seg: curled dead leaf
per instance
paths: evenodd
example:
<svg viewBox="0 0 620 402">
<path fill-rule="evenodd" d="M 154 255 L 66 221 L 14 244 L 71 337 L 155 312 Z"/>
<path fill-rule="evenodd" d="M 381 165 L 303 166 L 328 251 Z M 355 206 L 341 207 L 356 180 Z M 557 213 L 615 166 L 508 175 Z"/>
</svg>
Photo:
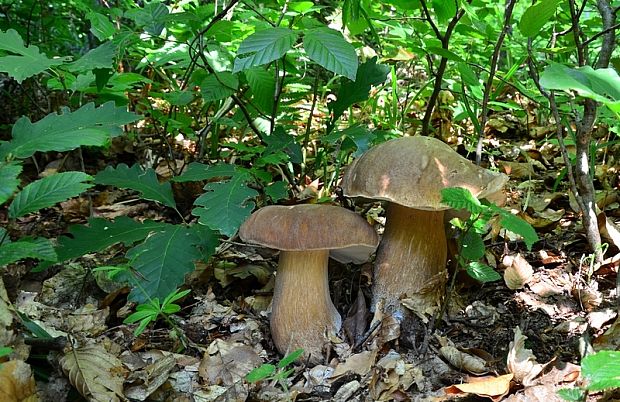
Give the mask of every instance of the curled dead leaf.
<svg viewBox="0 0 620 402">
<path fill-rule="evenodd" d="M 7 402 L 33 402 L 40 401 L 36 390 L 36 386 L 32 370 L 28 364 L 20 360 L 12 360 L 8 362 L 1 363 L 0 370 L 0 400 Z"/>
<path fill-rule="evenodd" d="M 504 275 L 504 280 L 508 288 L 512 290 L 520 289 L 531 280 L 534 271 L 532 267 L 519 252 L 517 255 L 505 255 L 502 260 L 502 264 L 505 268 Z"/>
<path fill-rule="evenodd" d="M 513 378 L 513 374 L 508 374 L 497 377 L 492 376 L 478 377 L 471 377 L 465 383 L 452 385 L 444 389 L 447 395 L 474 394 L 482 397 L 486 397 L 494 401 L 500 401 L 509 391 L 510 387 L 510 383 Z"/>
<path fill-rule="evenodd" d="M 528 338 L 522 334 L 519 326 L 514 329 L 514 337 L 512 342 L 510 342 L 509 351 L 507 358 L 507 367 L 509 372 L 514 374 L 514 380 L 526 386 L 533 384 L 533 379 L 539 375 L 545 366 L 538 363 L 532 351 L 525 348 L 525 340 Z"/>
<path fill-rule="evenodd" d="M 440 353 L 450 364 L 459 369 L 463 370 L 476 375 L 488 373 L 485 360 L 479 357 L 464 352 L 450 345 L 440 347 Z"/>
</svg>

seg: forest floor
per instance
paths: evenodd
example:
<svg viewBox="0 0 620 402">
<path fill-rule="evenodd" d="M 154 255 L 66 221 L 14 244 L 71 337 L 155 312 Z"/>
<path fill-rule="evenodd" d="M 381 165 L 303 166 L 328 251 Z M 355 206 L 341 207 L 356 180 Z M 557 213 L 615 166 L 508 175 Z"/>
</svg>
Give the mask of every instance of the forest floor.
<svg viewBox="0 0 620 402">
<path fill-rule="evenodd" d="M 122 380 L 120 385 L 112 379 L 108 389 L 119 389 L 131 400 L 174 401 L 207 401 L 276 400 L 321 401 L 453 400 L 558 401 L 557 389 L 580 386 L 580 361 L 585 351 L 620 348 L 620 323 L 617 312 L 616 279 L 620 257 L 619 238 L 613 223 L 620 221 L 618 166 L 610 167 L 597 154 L 596 184 L 604 239 L 609 245 L 605 263 L 593 271 L 577 207 L 562 182 L 554 188 L 563 165 L 558 149 L 547 141 L 527 140 L 518 145 L 511 139 L 487 140 L 486 147 L 499 150 L 494 163 L 510 177 L 507 204 L 535 227 L 540 238 L 531 251 L 508 233 L 500 231 L 488 236 L 485 262 L 496 269 L 505 279 L 482 285 L 464 277 L 457 279 L 446 315 L 435 323 L 431 318 L 415 335 L 388 318 L 369 313 L 371 264 L 359 266 L 330 263 L 330 283 L 333 301 L 346 322 L 341 339 L 334 339 L 331 355 L 321 366 L 307 366 L 300 360 L 286 367 L 276 366 L 281 358 L 269 337 L 269 310 L 277 253 L 243 244 L 237 239 L 222 243 L 213 257 L 186 279 L 192 294 L 180 301 L 182 309 L 169 324 L 161 319 L 136 338 L 132 333 L 136 325 L 122 324 L 134 307 L 126 304 L 128 289 L 108 280 L 104 273 L 91 271 L 94 267 L 111 264 L 124 253 L 121 245 L 39 273 L 30 272 L 35 263 L 13 264 L 2 274 L 9 301 L 23 314 L 23 326 L 32 321 L 58 339 L 91 338 L 94 342 L 93 356 L 113 356 L 121 362 Z M 91 212 L 98 217 L 167 220 L 166 211 L 154 204 L 136 200 L 131 193 L 99 188 L 87 197 L 72 200 L 18 222 L 21 233 L 54 237 L 66 232 L 70 224 L 85 223 Z M 42 401 L 81 400 L 62 370 L 59 361 L 67 342 L 21 340 L 16 347 L 35 370 Z M 264 364 L 266 379 L 251 383 L 245 378 L 249 371 Z M 620 393 L 591 393 L 590 400 L 618 400 Z M 377 203 L 368 216 L 380 228 L 381 210 Z"/>
</svg>

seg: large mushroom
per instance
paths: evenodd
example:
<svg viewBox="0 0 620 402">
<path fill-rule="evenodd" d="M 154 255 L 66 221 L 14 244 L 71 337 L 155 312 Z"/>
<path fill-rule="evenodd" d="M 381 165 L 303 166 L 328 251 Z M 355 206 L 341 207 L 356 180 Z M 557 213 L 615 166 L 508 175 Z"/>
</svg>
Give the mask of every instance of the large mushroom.
<svg viewBox="0 0 620 402">
<path fill-rule="evenodd" d="M 374 306 L 383 299 L 385 310 L 402 318 L 400 299 L 407 296 L 414 296 L 431 290 L 436 294 L 442 294 L 445 286 L 445 270 L 447 255 L 447 245 L 444 227 L 444 211 L 449 208 L 441 203 L 441 190 L 448 187 L 461 187 L 467 189 L 479 199 L 497 197 L 508 179 L 506 175 L 481 168 L 455 152 L 450 146 L 434 138 L 417 136 L 394 139 L 373 147 L 350 165 L 341 181 L 345 196 L 387 201 L 385 230 L 376 254 L 373 289 Z"/>
<path fill-rule="evenodd" d="M 377 247 L 378 237 L 373 228 L 360 216 L 349 210 L 335 206 L 310 204 L 292 206 L 266 206 L 253 213 L 241 227 L 239 233 L 243 241 L 270 248 L 279 249 L 280 253 L 275 283 L 270 324 L 273 341 L 282 355 L 302 347 L 312 363 L 318 363 L 321 359 L 330 334 L 337 334 L 341 327 L 341 318 L 331 300 L 328 282 L 328 260 L 330 256 L 340 262 L 362 263 L 366 261 Z"/>
</svg>

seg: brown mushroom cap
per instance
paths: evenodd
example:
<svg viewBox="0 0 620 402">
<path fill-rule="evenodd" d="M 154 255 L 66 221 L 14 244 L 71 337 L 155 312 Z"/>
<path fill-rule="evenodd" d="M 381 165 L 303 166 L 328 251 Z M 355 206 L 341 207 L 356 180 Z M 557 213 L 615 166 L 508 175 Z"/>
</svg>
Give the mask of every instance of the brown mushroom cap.
<svg viewBox="0 0 620 402">
<path fill-rule="evenodd" d="M 330 256 L 340 262 L 349 262 L 360 263 L 365 262 L 374 251 L 378 243 L 378 236 L 372 227 L 359 215 L 342 207 L 317 204 L 303 204 L 292 206 L 266 206 L 256 211 L 244 222 L 239 231 L 239 235 L 243 241 L 256 244 L 265 247 L 286 251 L 323 250 L 330 250 Z"/>
<path fill-rule="evenodd" d="M 435 138 L 419 136 L 394 139 L 373 147 L 350 165 L 345 174 L 341 185 L 346 196 L 390 201 L 411 208 L 426 210 L 444 210 L 449 208 L 441 203 L 441 189 L 449 187 L 461 187 L 467 189 L 478 198 L 496 197 L 508 179 L 506 175 L 489 171 L 474 164 L 454 151 L 450 146 Z"/>
</svg>

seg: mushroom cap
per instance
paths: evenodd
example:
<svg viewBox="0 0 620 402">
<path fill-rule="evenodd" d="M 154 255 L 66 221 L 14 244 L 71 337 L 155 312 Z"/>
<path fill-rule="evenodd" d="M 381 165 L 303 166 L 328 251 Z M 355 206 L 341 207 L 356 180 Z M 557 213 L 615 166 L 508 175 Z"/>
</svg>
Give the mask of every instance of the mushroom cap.
<svg viewBox="0 0 620 402">
<path fill-rule="evenodd" d="M 266 206 L 256 211 L 244 222 L 239 231 L 239 235 L 243 241 L 266 247 L 287 251 L 330 250 L 330 256 L 340 262 L 347 262 L 360 263 L 367 261 L 378 245 L 378 237 L 373 227 L 360 216 L 352 211 L 336 206 L 316 204 L 302 204 L 291 206 Z"/>
<path fill-rule="evenodd" d="M 497 198 L 508 179 L 506 175 L 489 171 L 474 164 L 454 151 L 450 146 L 435 138 L 419 136 L 394 139 L 373 147 L 352 163 L 346 171 L 341 185 L 346 196 L 390 201 L 411 208 L 426 210 L 444 210 L 450 208 L 441 203 L 441 189 L 449 187 L 460 187 L 468 189 L 476 198 Z"/>
</svg>

